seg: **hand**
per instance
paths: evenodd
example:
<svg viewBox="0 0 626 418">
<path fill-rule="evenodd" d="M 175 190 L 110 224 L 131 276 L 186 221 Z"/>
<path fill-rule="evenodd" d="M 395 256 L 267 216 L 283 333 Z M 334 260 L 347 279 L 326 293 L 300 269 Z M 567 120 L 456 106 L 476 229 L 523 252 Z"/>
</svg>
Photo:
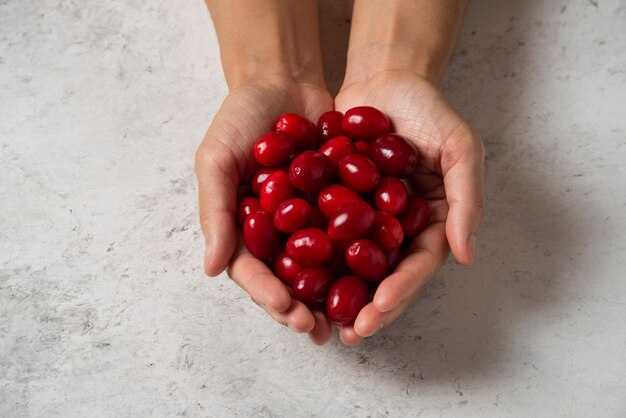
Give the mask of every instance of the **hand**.
<svg viewBox="0 0 626 418">
<path fill-rule="evenodd" d="M 383 71 L 370 78 L 352 83 L 348 80 L 336 98 L 336 109 L 343 112 L 355 106 L 368 105 L 378 108 L 390 117 L 396 132 L 412 142 L 419 150 L 420 158 L 416 171 L 410 180 L 416 193 L 429 201 L 431 212 L 429 225 L 411 244 L 408 255 L 398 266 L 395 271 L 380 284 L 371 303 L 362 309 L 352 327 L 343 327 L 340 331 L 340 337 L 345 344 L 356 345 L 365 337 L 370 336 L 397 318 L 408 306 L 425 283 L 435 275 L 446 259 L 450 246 L 457 261 L 464 265 L 471 265 L 474 261 L 476 233 L 483 213 L 483 168 L 484 152 L 481 139 L 451 107 L 440 92 L 425 78 L 403 71 Z"/>
<path fill-rule="evenodd" d="M 324 112 L 333 109 L 332 99 L 325 88 L 306 83 L 274 81 L 262 81 L 237 87 L 232 90 L 221 107 L 196 153 L 196 171 L 199 187 L 200 220 L 206 243 L 204 269 L 209 276 L 216 276 L 228 267 L 230 277 L 250 295 L 252 299 L 277 321 L 300 333 L 308 332 L 311 339 L 318 344 L 324 344 L 332 337 L 332 325 L 323 313 L 310 311 L 304 304 L 292 298 L 287 288 L 262 261 L 258 260 L 247 251 L 236 228 L 235 219 L 238 188 L 244 179 L 249 179 L 254 168 L 251 159 L 251 149 L 259 137 L 271 130 L 272 124 L 282 113 L 293 112 L 303 115 L 314 121 Z"/>
</svg>

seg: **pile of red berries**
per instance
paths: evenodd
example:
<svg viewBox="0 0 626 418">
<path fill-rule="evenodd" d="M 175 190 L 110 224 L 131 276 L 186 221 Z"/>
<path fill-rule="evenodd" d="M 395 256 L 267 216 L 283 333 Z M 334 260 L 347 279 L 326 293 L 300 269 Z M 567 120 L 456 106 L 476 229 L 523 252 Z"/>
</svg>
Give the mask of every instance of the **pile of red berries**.
<svg viewBox="0 0 626 418">
<path fill-rule="evenodd" d="M 370 291 L 393 270 L 401 258 L 401 248 L 424 229 L 428 221 L 428 204 L 424 199 L 410 195 L 404 180 L 415 170 L 419 155 L 412 145 L 399 135 L 392 133 L 389 119 L 376 108 L 363 106 L 351 109 L 344 115 L 336 110 L 324 113 L 315 126 L 311 121 L 292 113 L 281 115 L 273 131 L 258 139 L 253 150 L 254 159 L 262 166 L 252 177 L 251 186 L 254 197 L 244 197 L 239 203 L 237 216 L 243 231 L 244 244 L 254 256 L 267 262 L 276 276 L 292 289 L 293 296 L 311 307 L 324 307 L 331 320 L 342 325 L 352 324 L 358 313 L 370 300 Z"/>
</svg>

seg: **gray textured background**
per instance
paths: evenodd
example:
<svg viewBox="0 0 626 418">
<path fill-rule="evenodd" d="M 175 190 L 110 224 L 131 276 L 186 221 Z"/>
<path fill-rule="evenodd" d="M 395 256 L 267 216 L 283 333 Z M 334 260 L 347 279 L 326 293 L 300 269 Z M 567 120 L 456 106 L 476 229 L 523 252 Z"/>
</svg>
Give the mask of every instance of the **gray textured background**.
<svg viewBox="0 0 626 418">
<path fill-rule="evenodd" d="M 622 417 L 626 415 L 626 4 L 623 0 L 558 1 L 474 0 L 446 79 L 445 90 L 458 109 L 483 135 L 487 148 L 487 212 L 479 243 L 477 267 L 467 271 L 450 261 L 402 318 L 358 348 L 345 348 L 336 340 L 321 348 L 273 322 L 228 279 L 204 279 L 201 267 L 202 240 L 196 219 L 196 186 L 192 169 L 194 151 L 226 92 L 211 22 L 201 1 L 0 0 L 0 416 L 373 416 L 577 416 Z M 338 87 L 349 6 L 325 1 L 323 29 L 332 87 Z"/>
</svg>

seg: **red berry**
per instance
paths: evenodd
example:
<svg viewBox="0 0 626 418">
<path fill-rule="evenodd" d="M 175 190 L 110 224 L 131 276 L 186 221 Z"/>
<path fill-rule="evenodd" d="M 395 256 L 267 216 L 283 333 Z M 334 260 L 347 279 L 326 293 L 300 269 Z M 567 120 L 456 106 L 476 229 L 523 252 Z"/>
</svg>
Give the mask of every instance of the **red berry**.
<svg viewBox="0 0 626 418">
<path fill-rule="evenodd" d="M 377 208 L 383 211 L 396 215 L 400 214 L 406 206 L 408 201 L 408 191 L 406 185 L 400 180 L 394 177 L 383 177 L 373 194 L 374 201 Z"/>
<path fill-rule="evenodd" d="M 404 238 L 403 230 L 400 222 L 392 215 L 388 213 L 380 211 L 376 211 L 372 225 L 369 231 L 370 238 L 381 246 L 385 251 L 390 252 L 400 247 Z"/>
<path fill-rule="evenodd" d="M 424 230 L 428 223 L 429 217 L 429 206 L 427 200 L 417 197 L 411 197 L 406 208 L 399 218 L 406 238 L 411 238 L 416 236 Z"/>
<path fill-rule="evenodd" d="M 300 264 L 296 263 L 293 259 L 288 256 L 284 250 L 278 253 L 273 259 L 272 268 L 273 266 L 273 271 L 279 279 L 280 278 L 285 284 L 291 285 L 295 280 L 297 275 L 303 268 Z"/>
<path fill-rule="evenodd" d="M 329 221 L 328 232 L 329 237 L 335 240 L 352 240 L 363 236 L 368 230 L 374 220 L 374 210 L 368 204 L 363 201 L 351 202 L 342 207 Z"/>
<path fill-rule="evenodd" d="M 259 139 L 255 144 L 253 150 L 253 154 L 256 161 L 265 166 L 276 166 L 287 162 L 289 158 L 295 151 L 295 142 L 293 137 L 287 134 L 280 132 L 270 132 Z"/>
<path fill-rule="evenodd" d="M 246 246 L 250 252 L 256 257 L 260 259 L 266 259 L 271 257 L 278 251 L 280 244 L 280 232 L 274 227 L 272 216 L 266 212 L 259 212 L 248 215 L 244 222 L 243 233 L 243 239 Z"/>
<path fill-rule="evenodd" d="M 335 167 L 336 167 L 340 160 L 344 157 L 350 154 L 356 153 L 357 151 L 352 141 L 348 137 L 344 136 L 338 136 L 328 141 L 320 147 L 319 151 L 327 156 L 331 161 Z"/>
<path fill-rule="evenodd" d="M 389 119 L 379 110 L 373 107 L 365 106 L 360 106 L 348 110 L 345 115 L 342 122 L 342 127 L 345 133 L 355 138 L 373 139 L 382 134 L 390 132 L 391 126 Z"/>
<path fill-rule="evenodd" d="M 293 186 L 300 190 L 307 192 L 316 192 L 328 183 L 332 177 L 333 169 L 332 163 L 327 156 L 317 151 L 304 151 L 295 158 L 290 165 L 289 174 Z"/>
<path fill-rule="evenodd" d="M 401 136 L 394 134 L 386 134 L 378 137 L 372 144 L 372 159 L 384 174 L 402 178 L 408 177 L 415 169 L 418 161 L 418 154 L 413 145 L 408 142 Z"/>
<path fill-rule="evenodd" d="M 332 286 L 328 294 L 327 301 L 327 312 L 331 320 L 336 323 L 343 326 L 352 325 L 362 308 L 366 306 L 369 300 L 369 291 L 367 286 L 364 281 L 355 276 L 344 276 L 335 282 Z"/>
<path fill-rule="evenodd" d="M 279 170 L 287 172 L 287 169 L 282 166 L 280 167 L 263 167 L 256 171 L 251 180 L 251 187 L 254 194 L 258 196 L 260 195 L 260 191 L 265 180 L 274 172 Z"/>
<path fill-rule="evenodd" d="M 307 149 L 311 149 L 317 147 L 317 130 L 314 124 L 306 118 L 293 113 L 287 113 L 280 116 L 280 117 L 275 125 L 275 130 L 279 132 L 285 132 L 291 135 L 295 141 L 295 147 L 300 150 Z"/>
<path fill-rule="evenodd" d="M 299 300 L 308 305 L 314 305 L 319 304 L 325 301 L 329 290 L 334 280 L 334 273 L 327 267 L 321 267 L 308 267 L 301 270 L 298 274 L 292 285 L 293 295 Z"/>
<path fill-rule="evenodd" d="M 328 236 L 323 230 L 316 228 L 305 228 L 296 232 L 289 237 L 286 246 L 287 255 L 293 259 L 298 263 L 306 266 L 323 264 L 331 259 L 333 251 L 333 246 L 332 242 Z"/>
<path fill-rule="evenodd" d="M 240 225 L 243 225 L 247 216 L 253 213 L 262 212 L 263 208 L 261 207 L 260 202 L 258 198 L 250 197 L 244 197 L 240 202 L 238 206 L 237 215 L 237 219 Z"/>
<path fill-rule="evenodd" d="M 383 279 L 387 271 L 388 265 L 388 260 L 386 254 L 377 244 L 370 240 L 366 239 L 360 239 L 351 244 L 346 251 L 346 261 L 349 267 L 352 272 L 365 280 L 374 281 L 379 281 Z"/>
<path fill-rule="evenodd" d="M 362 140 L 359 140 L 354 143 L 356 149 L 358 153 L 365 156 L 370 159 L 372 159 L 372 155 L 373 151 L 371 142 L 366 141 Z"/>
<path fill-rule="evenodd" d="M 343 135 L 342 123 L 343 119 L 343 113 L 336 111 L 328 111 L 320 116 L 317 122 L 317 127 L 321 140 L 324 142 L 337 136 Z"/>
<path fill-rule="evenodd" d="M 362 193 L 370 192 L 375 189 L 380 179 L 380 173 L 373 161 L 359 154 L 350 154 L 342 159 L 339 163 L 338 168 L 338 175 L 342 183 L 353 190 Z"/>
<path fill-rule="evenodd" d="M 260 193 L 260 203 L 263 209 L 271 213 L 274 213 L 280 204 L 294 195 L 294 190 L 289 178 L 289 175 L 283 171 L 276 171 L 267 178 L 262 187 Z"/>
<path fill-rule="evenodd" d="M 319 192 L 318 201 L 318 206 L 321 211 L 327 218 L 331 218 L 336 212 L 348 203 L 362 200 L 358 194 L 352 190 L 340 184 L 333 184 L 325 187 Z"/>
<path fill-rule="evenodd" d="M 291 198 L 281 203 L 274 214 L 274 223 L 277 229 L 285 233 L 292 233 L 300 229 L 306 225 L 309 217 L 311 207 L 307 202 L 300 198 Z"/>
</svg>

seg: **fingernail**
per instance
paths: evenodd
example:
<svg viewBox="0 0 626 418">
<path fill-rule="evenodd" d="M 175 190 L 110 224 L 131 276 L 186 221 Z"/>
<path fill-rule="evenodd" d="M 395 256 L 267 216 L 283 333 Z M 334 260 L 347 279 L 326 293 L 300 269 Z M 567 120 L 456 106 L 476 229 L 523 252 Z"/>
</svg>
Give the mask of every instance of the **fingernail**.
<svg viewBox="0 0 626 418">
<path fill-rule="evenodd" d="M 468 239 L 468 251 L 471 263 L 472 262 L 473 262 L 475 258 L 476 235 L 477 234 L 471 234 Z"/>
</svg>

